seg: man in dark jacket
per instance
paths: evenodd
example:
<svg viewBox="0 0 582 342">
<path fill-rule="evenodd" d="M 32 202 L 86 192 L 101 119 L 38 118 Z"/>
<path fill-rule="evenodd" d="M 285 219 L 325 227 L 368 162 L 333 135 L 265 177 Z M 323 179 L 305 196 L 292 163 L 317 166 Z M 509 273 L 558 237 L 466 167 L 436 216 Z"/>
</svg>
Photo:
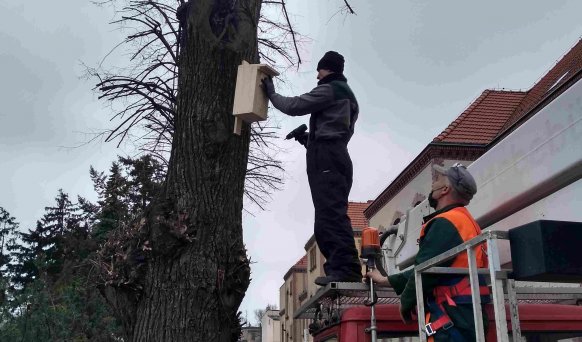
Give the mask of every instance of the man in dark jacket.
<svg viewBox="0 0 582 342">
<path fill-rule="evenodd" d="M 361 280 L 361 269 L 355 244 L 350 220 L 347 215 L 348 197 L 351 189 L 353 169 L 347 145 L 354 132 L 354 127 L 359 111 L 358 103 L 343 74 L 344 66 L 344 57 L 335 51 L 328 51 L 317 65 L 319 85 L 309 92 L 295 97 L 287 97 L 277 94 L 270 78 L 263 80 L 263 87 L 273 106 L 287 115 L 294 116 L 311 115 L 309 123 L 309 132 L 296 140 L 307 147 L 307 173 L 315 210 L 314 234 L 319 248 L 326 259 L 324 269 L 326 276 L 317 278 L 314 283 L 324 286 L 331 282 L 355 282 Z"/>
<path fill-rule="evenodd" d="M 468 239 L 480 234 L 481 230 L 465 207 L 470 201 L 477 190 L 475 180 L 462 164 L 456 164 L 449 168 L 445 168 L 438 165 L 433 166 L 435 173 L 431 191 L 428 197 L 430 206 L 437 211 L 423 219 L 425 223 L 419 241 L 419 251 L 415 259 L 415 265 L 420 264 L 449 250 L 465 242 L 460 233 Z M 475 341 L 475 328 L 468 277 L 433 275 L 424 275 L 423 280 L 423 287 L 425 306 L 430 314 L 429 322 L 434 326 L 434 341 Z M 391 286 L 400 297 L 400 310 L 402 318 L 405 322 L 409 321 L 417 303 L 416 299 L 415 278 L 412 270 L 384 277 L 375 269 L 366 275 L 380 285 Z M 456 294 L 451 294 L 444 303 L 435 298 L 435 287 L 446 288 L 454 285 Z M 465 253 L 440 265 L 446 267 L 467 267 Z M 486 267 L 486 251 L 479 247 L 476 253 L 478 267 Z M 434 322 L 444 314 L 448 316 L 446 324 L 441 328 Z M 482 303 L 487 303 L 490 299 L 485 286 L 481 297 Z M 487 315 L 483 312 L 484 328 L 487 329 Z M 480 278 L 480 283 L 484 288 L 484 280 Z M 460 287 L 459 284 L 468 284 Z"/>
</svg>

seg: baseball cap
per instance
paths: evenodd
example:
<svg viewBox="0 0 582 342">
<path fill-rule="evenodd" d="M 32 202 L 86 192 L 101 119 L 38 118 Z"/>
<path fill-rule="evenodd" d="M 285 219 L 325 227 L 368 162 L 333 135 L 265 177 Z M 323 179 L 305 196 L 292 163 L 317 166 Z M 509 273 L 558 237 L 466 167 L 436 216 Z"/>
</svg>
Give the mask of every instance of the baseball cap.
<svg viewBox="0 0 582 342">
<path fill-rule="evenodd" d="M 446 175 L 450 182 L 452 186 L 460 196 L 467 200 L 471 200 L 473 196 L 477 191 L 477 186 L 475 181 L 473 177 L 464 165 L 460 163 L 456 163 L 450 167 L 445 167 L 438 165 L 433 165 L 433 169 L 437 172 L 441 174 Z"/>
</svg>

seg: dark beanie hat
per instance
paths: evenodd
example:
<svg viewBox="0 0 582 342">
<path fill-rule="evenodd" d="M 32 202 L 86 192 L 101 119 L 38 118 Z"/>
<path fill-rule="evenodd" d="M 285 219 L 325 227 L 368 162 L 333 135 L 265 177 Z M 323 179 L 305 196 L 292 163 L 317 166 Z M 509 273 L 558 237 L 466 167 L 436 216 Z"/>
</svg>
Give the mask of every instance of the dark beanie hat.
<svg viewBox="0 0 582 342">
<path fill-rule="evenodd" d="M 325 54 L 319 62 L 317 66 L 317 71 L 324 69 L 339 73 L 343 73 L 344 69 L 344 57 L 337 52 L 333 51 L 329 51 L 325 53 Z"/>
</svg>

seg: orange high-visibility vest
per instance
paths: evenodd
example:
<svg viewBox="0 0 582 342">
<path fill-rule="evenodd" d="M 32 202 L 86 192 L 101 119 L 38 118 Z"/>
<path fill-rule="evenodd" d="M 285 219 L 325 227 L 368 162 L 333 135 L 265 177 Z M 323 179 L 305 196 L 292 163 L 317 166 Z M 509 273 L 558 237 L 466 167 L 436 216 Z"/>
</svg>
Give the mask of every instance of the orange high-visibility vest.
<svg viewBox="0 0 582 342">
<path fill-rule="evenodd" d="M 444 218 L 451 222 L 458 232 L 464 243 L 465 242 L 475 237 L 481 233 L 481 229 L 472 216 L 465 207 L 457 207 L 445 212 L 437 215 L 423 225 L 420 234 L 421 240 L 424 236 L 426 227 L 436 218 Z M 486 252 L 486 245 L 483 244 L 475 248 L 475 252 L 477 265 L 478 268 L 484 268 L 488 267 L 488 262 Z M 468 260 L 467 253 L 463 252 L 456 257 L 450 267 L 468 268 Z"/>
<path fill-rule="evenodd" d="M 464 243 L 465 242 L 475 237 L 481 233 L 481 229 L 472 216 L 465 207 L 457 207 L 445 212 L 437 215 L 423 225 L 420 234 L 420 240 L 424 237 L 426 228 L 433 219 L 440 218 L 444 218 L 450 221 L 457 230 Z M 451 305 L 456 305 L 454 301 L 454 294 L 459 295 L 471 295 L 468 276 L 462 279 L 458 284 L 451 286 L 436 286 L 434 289 L 436 303 L 444 313 L 445 311 L 442 303 L 446 301 Z M 475 247 L 476 264 L 478 268 L 484 268 L 488 267 L 488 261 L 486 251 L 486 245 L 482 245 Z M 456 257 L 450 267 L 469 268 L 467 252 L 463 252 Z M 446 313 L 433 322 L 431 325 L 435 331 L 439 330 L 443 325 L 452 322 Z M 480 285 L 480 295 L 488 295 L 490 290 L 484 285 Z M 430 322 L 431 313 L 426 312 L 426 323 Z M 428 336 L 428 342 L 434 342 L 434 336 Z M 460 285 L 461 289 L 457 289 Z"/>
</svg>

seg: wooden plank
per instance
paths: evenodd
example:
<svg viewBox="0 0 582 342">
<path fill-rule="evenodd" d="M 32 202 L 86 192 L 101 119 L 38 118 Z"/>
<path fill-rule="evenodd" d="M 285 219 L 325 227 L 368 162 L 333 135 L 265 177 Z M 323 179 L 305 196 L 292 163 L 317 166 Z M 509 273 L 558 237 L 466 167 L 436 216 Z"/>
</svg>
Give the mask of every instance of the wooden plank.
<svg viewBox="0 0 582 342">
<path fill-rule="evenodd" d="M 237 135 L 241 135 L 243 121 L 238 117 L 235 117 L 234 133 L 233 131 L 233 133 Z"/>
<path fill-rule="evenodd" d="M 272 77 L 279 76 L 279 72 L 270 66 L 265 64 L 258 64 L 259 71 L 260 71 L 264 74 Z"/>
<path fill-rule="evenodd" d="M 239 65 L 237 73 L 237 78 L 235 90 L 235 95 L 233 107 L 233 115 L 245 115 L 251 111 L 252 105 L 248 102 L 253 100 L 252 99 L 253 94 L 251 92 L 252 89 L 249 86 L 252 69 L 249 64 L 244 60 L 241 65 Z"/>
<path fill-rule="evenodd" d="M 277 71 L 271 67 L 265 64 L 253 64 L 243 61 L 238 68 L 237 77 L 237 81 L 235 89 L 235 96 L 233 106 L 233 115 L 242 120 L 249 123 L 266 120 L 268 109 L 268 99 L 265 95 L 261 87 L 261 80 L 266 77 L 280 75 Z M 234 129 L 236 134 L 237 127 Z"/>
</svg>

